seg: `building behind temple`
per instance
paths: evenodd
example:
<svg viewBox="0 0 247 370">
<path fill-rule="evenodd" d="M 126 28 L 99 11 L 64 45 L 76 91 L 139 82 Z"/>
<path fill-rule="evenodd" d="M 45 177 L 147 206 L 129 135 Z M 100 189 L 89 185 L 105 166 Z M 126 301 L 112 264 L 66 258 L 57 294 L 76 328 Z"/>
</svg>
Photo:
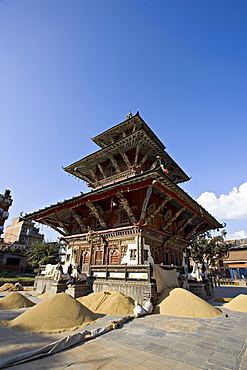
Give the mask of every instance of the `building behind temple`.
<svg viewBox="0 0 247 370">
<path fill-rule="evenodd" d="M 181 271 L 188 271 L 188 262 L 187 247 L 197 235 L 208 230 L 221 228 L 222 225 L 185 192 L 180 188 L 179 184 L 189 180 L 188 176 L 170 156 L 166 151 L 164 145 L 140 116 L 138 112 L 133 116 L 129 114 L 124 121 L 91 139 L 100 147 L 97 151 L 64 168 L 66 172 L 86 182 L 92 190 L 88 192 L 55 204 L 27 215 L 28 219 L 50 226 L 61 234 L 62 238 L 67 245 L 67 262 L 77 263 L 90 275 L 104 280 L 111 279 L 118 281 L 122 278 L 145 279 L 146 274 L 139 271 L 137 267 L 152 264 L 157 264 L 167 266 L 175 266 Z M 132 271 L 128 273 L 123 271 L 123 266 L 132 266 Z"/>
<path fill-rule="evenodd" d="M 11 225 L 7 226 L 4 236 L 4 241 L 9 244 L 15 249 L 20 251 L 24 251 L 27 249 L 32 247 L 33 243 L 44 240 L 44 235 L 39 233 L 39 228 L 36 227 L 34 222 L 28 220 L 20 216 L 13 219 Z"/>
</svg>

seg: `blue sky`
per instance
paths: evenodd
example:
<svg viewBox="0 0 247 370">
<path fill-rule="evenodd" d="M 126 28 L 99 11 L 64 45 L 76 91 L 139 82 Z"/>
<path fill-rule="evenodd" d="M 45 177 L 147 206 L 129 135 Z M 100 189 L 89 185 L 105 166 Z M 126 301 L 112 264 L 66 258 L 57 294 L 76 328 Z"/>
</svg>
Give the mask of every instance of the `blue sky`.
<svg viewBox="0 0 247 370">
<path fill-rule="evenodd" d="M 142 117 L 166 146 L 166 150 L 192 179 L 180 186 L 200 203 L 221 222 L 227 222 L 228 239 L 247 237 L 247 168 L 246 142 L 247 134 L 247 4 L 245 0 L 50 0 L 0 0 L 0 110 L 2 159 L 1 164 L 0 193 L 6 188 L 11 190 L 14 201 L 7 224 L 21 212 L 28 213 L 89 190 L 83 183 L 69 176 L 62 168 L 93 152 L 99 148 L 89 139 L 123 120 L 130 110 L 135 114 L 138 109 Z M 42 227 L 47 239 L 54 239 L 57 235 L 50 229 Z"/>
</svg>

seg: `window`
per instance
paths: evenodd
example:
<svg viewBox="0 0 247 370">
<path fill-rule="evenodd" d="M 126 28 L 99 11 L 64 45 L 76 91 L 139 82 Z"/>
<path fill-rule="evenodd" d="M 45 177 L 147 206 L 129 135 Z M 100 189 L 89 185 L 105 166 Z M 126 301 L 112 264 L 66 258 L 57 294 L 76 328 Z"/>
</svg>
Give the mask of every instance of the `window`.
<svg viewBox="0 0 247 370">
<path fill-rule="evenodd" d="M 90 262 L 90 253 L 88 252 L 86 252 L 83 257 L 83 264 L 89 264 Z"/>
<path fill-rule="evenodd" d="M 110 255 L 110 264 L 118 264 L 119 262 L 119 255 L 118 251 L 114 250 Z"/>
</svg>

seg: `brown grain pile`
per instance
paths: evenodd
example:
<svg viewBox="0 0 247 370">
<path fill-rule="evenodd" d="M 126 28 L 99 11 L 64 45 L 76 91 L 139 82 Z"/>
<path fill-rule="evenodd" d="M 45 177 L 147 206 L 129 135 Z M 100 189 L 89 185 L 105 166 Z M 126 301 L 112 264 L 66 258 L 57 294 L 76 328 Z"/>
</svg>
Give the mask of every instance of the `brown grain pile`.
<svg viewBox="0 0 247 370">
<path fill-rule="evenodd" d="M 0 300 L 0 310 L 7 310 L 23 308 L 31 307 L 35 305 L 32 301 L 27 298 L 20 293 L 18 292 L 14 292 L 10 293 Z"/>
<path fill-rule="evenodd" d="M 227 303 L 225 302 L 229 302 L 234 298 L 225 298 L 217 297 L 219 298 L 215 297 L 214 301 L 217 302 L 222 302 Z"/>
<path fill-rule="evenodd" d="M 104 290 L 104 291 L 92 293 L 87 296 L 78 298 L 78 301 L 87 307 L 94 312 L 95 312 L 107 315 L 124 315 L 133 314 L 133 310 L 135 306 L 134 301 L 131 297 L 125 295 L 117 291 L 109 290 Z"/>
<path fill-rule="evenodd" d="M 37 304 L 16 318 L 10 321 L 2 321 L 1 324 L 12 328 L 16 330 L 29 332 L 30 333 L 46 333 L 59 332 L 69 330 L 74 330 L 78 327 L 86 326 L 87 325 L 98 319 L 98 316 L 69 295 L 65 293 L 59 293 Z"/>
<path fill-rule="evenodd" d="M 14 284 L 10 283 L 7 283 L 3 284 L 0 288 L 0 292 L 8 291 L 12 291 L 16 290 L 16 288 Z"/>
<path fill-rule="evenodd" d="M 166 315 L 183 317 L 204 318 L 208 318 L 220 316 L 222 313 L 221 311 L 195 295 L 187 290 L 180 288 L 175 288 L 169 292 L 165 292 L 166 298 L 159 300 L 155 312 Z"/>
<path fill-rule="evenodd" d="M 223 307 L 226 307 L 228 309 L 236 311 L 243 312 L 247 313 L 247 295 L 243 294 L 241 294 L 239 295 L 233 299 L 228 303 Z"/>
</svg>

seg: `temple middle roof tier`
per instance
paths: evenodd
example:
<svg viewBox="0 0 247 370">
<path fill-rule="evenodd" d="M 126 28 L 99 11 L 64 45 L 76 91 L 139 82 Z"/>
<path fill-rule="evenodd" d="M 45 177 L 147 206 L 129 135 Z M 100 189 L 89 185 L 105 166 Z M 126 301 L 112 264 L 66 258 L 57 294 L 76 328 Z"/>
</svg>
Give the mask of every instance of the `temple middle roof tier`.
<svg viewBox="0 0 247 370">
<path fill-rule="evenodd" d="M 118 212 L 126 211 L 128 220 L 127 225 L 138 225 L 140 226 L 148 224 L 150 217 L 163 217 L 166 221 L 163 229 L 159 229 L 166 235 L 168 229 L 174 222 L 178 223 L 181 222 L 186 231 L 184 238 L 188 240 L 196 235 L 196 232 L 204 232 L 211 229 L 217 229 L 223 227 L 220 223 L 183 190 L 177 185 L 160 169 L 156 169 L 139 174 L 134 177 L 126 179 L 115 184 L 111 184 L 99 189 L 88 192 L 26 215 L 27 218 L 48 225 L 52 227 L 63 235 L 74 235 L 87 231 L 88 227 L 92 227 L 89 221 L 95 219 L 97 230 L 106 230 L 120 225 L 109 224 L 108 217 Z M 145 208 L 148 204 L 154 207 L 150 216 Z M 173 231 L 170 229 L 169 234 Z"/>
</svg>

